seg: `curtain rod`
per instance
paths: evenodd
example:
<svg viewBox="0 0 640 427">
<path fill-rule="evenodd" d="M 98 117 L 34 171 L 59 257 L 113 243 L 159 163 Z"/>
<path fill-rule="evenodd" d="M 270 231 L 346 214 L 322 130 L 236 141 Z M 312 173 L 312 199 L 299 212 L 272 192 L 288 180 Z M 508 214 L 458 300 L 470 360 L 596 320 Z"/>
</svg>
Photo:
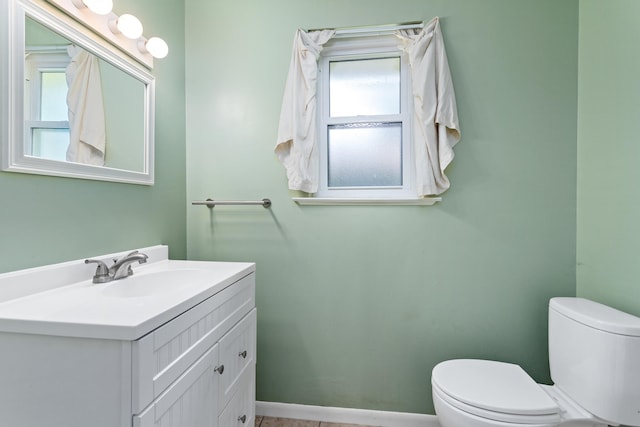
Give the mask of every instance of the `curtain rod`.
<svg viewBox="0 0 640 427">
<path fill-rule="evenodd" d="M 415 21 L 411 22 L 396 24 L 389 24 L 373 26 L 346 27 L 338 28 L 330 28 L 310 29 L 306 32 L 328 30 L 335 30 L 335 37 L 367 36 L 383 34 L 399 30 L 408 29 L 424 28 L 424 21 Z"/>
</svg>

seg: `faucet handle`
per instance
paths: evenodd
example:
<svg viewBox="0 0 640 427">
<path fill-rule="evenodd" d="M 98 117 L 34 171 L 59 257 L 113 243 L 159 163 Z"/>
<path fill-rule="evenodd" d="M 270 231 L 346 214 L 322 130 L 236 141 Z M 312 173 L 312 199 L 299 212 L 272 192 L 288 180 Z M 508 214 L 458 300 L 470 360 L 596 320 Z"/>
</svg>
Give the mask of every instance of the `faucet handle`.
<svg viewBox="0 0 640 427">
<path fill-rule="evenodd" d="M 108 267 L 103 261 L 94 259 L 85 259 L 85 264 L 95 263 L 98 264 L 95 274 L 93 277 L 93 283 L 103 283 L 107 282 L 111 280 Z"/>
</svg>

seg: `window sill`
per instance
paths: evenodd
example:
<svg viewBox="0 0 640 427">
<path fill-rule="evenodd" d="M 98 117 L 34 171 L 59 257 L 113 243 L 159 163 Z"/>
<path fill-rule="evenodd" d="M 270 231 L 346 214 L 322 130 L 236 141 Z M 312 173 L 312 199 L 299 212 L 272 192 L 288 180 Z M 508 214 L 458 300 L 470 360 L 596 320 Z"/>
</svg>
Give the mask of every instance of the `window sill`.
<svg viewBox="0 0 640 427">
<path fill-rule="evenodd" d="M 441 197 L 413 198 L 393 199 L 395 198 L 381 199 L 353 198 L 326 198 L 304 197 L 295 197 L 291 199 L 299 205 L 414 205 L 429 206 L 441 201 Z"/>
</svg>

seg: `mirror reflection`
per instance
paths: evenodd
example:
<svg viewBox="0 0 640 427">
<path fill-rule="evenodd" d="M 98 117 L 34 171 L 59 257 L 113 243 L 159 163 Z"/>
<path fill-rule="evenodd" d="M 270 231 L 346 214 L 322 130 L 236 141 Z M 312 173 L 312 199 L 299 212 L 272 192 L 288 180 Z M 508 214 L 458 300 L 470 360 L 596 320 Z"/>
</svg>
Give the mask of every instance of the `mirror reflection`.
<svg viewBox="0 0 640 427">
<path fill-rule="evenodd" d="M 146 84 L 29 17 L 25 17 L 25 27 L 24 156 L 139 172 L 144 172 L 146 164 L 145 127 L 145 96 Z"/>
</svg>

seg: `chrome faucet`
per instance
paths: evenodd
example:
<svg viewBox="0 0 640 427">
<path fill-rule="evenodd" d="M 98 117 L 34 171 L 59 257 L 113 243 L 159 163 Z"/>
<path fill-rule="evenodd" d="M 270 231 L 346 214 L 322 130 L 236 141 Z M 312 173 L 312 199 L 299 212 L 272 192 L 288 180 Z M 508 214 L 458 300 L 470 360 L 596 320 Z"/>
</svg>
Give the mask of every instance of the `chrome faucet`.
<svg viewBox="0 0 640 427">
<path fill-rule="evenodd" d="M 147 262 L 148 256 L 145 254 L 141 253 L 136 250 L 130 253 L 118 260 L 114 260 L 114 264 L 109 268 L 109 271 L 112 276 L 112 280 L 117 280 L 132 275 L 133 271 L 130 265 L 136 262 L 141 264 Z"/>
<path fill-rule="evenodd" d="M 110 268 L 102 260 L 88 259 L 85 260 L 85 264 L 94 263 L 98 264 L 95 274 L 93 278 L 93 283 L 104 283 L 125 278 L 133 274 L 131 264 L 137 262 L 141 264 L 147 262 L 148 256 L 135 250 L 119 259 L 114 259 L 114 263 Z"/>
</svg>

